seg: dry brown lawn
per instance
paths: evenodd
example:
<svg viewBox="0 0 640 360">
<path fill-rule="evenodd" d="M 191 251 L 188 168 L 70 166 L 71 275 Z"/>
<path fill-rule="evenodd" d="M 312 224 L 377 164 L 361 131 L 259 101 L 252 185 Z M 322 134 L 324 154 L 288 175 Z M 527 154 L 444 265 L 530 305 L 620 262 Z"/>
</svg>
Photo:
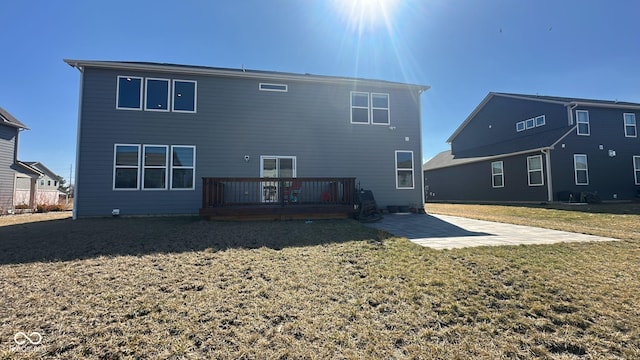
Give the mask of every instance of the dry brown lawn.
<svg viewBox="0 0 640 360">
<path fill-rule="evenodd" d="M 406 358 L 427 359 L 603 359 L 640 358 L 640 243 L 635 241 L 482 248 L 442 251 L 430 250 L 349 221 L 226 223 L 177 218 L 54 220 L 0 226 L 0 359 L 79 358 L 102 359 L 402 359 Z M 42 344 L 15 344 L 14 335 L 18 332 L 42 334 Z"/>
</svg>

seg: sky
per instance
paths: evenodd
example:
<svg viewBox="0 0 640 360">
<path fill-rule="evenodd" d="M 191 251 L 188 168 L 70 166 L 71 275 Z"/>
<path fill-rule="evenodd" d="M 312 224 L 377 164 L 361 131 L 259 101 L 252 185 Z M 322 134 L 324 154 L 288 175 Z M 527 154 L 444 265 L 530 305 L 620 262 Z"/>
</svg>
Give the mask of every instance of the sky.
<svg viewBox="0 0 640 360">
<path fill-rule="evenodd" d="M 432 86 L 421 98 L 423 162 L 449 147 L 446 140 L 490 91 L 640 102 L 640 26 L 637 21 L 640 5 L 638 0 L 230 0 L 135 1 L 107 0 L 10 1 L 0 1 L 0 43 L 3 49 L 0 59 L 0 105 L 31 129 L 20 134 L 18 158 L 23 161 L 39 161 L 69 181 L 70 174 L 75 174 L 75 151 L 77 135 L 79 72 L 63 62 L 64 58 L 88 60 L 142 61 L 328 75 L 397 81 Z"/>
</svg>

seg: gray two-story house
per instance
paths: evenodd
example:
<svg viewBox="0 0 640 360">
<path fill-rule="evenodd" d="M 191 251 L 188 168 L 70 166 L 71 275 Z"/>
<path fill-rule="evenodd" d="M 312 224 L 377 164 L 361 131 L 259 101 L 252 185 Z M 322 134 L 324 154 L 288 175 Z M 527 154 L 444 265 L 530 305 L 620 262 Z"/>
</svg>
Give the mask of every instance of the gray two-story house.
<svg viewBox="0 0 640 360">
<path fill-rule="evenodd" d="M 255 208 L 270 209 L 287 208 L 294 212 L 312 212 L 326 205 L 340 205 L 353 209 L 354 187 L 372 190 L 379 206 L 417 204 L 422 200 L 422 178 L 418 166 L 421 162 L 421 126 L 420 99 L 427 86 L 376 80 L 196 66 L 132 62 L 64 60 L 81 73 L 74 217 L 113 215 L 176 214 L 235 214 Z"/>
<path fill-rule="evenodd" d="M 35 173 L 27 166 L 25 166 L 17 160 L 18 146 L 18 141 L 20 132 L 27 129 L 25 125 L 4 109 L 0 107 L 0 215 L 13 211 L 15 206 L 14 201 L 17 174 L 21 174 L 29 178 L 29 186 L 34 186 L 35 180 L 39 174 Z"/>
<path fill-rule="evenodd" d="M 580 201 L 585 199 L 585 194 L 596 193 L 601 200 L 630 200 L 638 197 L 640 186 L 640 140 L 638 136 L 637 119 L 640 114 L 640 104 L 635 103 L 546 96 L 499 93 L 489 93 L 485 98 L 448 139 L 451 149 L 437 155 L 423 165 L 427 198 L 436 201 L 468 201 L 513 202 Z"/>
</svg>

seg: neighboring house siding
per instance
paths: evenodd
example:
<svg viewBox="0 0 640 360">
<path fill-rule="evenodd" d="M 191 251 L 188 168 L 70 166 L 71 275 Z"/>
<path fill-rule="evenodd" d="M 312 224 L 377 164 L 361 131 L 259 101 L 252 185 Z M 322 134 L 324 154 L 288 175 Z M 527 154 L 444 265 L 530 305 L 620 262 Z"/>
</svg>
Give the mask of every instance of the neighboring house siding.
<svg viewBox="0 0 640 360">
<path fill-rule="evenodd" d="M 499 150 L 491 153 L 481 152 L 484 146 L 495 144 L 546 132 L 564 127 L 568 128 L 567 109 L 561 104 L 547 103 L 495 96 L 479 111 L 473 119 L 455 138 L 451 145 L 452 153 L 457 156 L 466 157 L 499 155 Z M 533 118 L 540 115 L 545 115 L 545 125 L 517 132 L 516 127 L 517 122 Z"/>
<path fill-rule="evenodd" d="M 633 166 L 633 155 L 640 155 L 640 138 L 625 137 L 623 121 L 623 113 L 629 113 L 634 111 L 619 109 L 586 108 L 580 107 L 575 110 L 589 110 L 590 136 L 580 136 L 574 132 L 558 144 L 551 154 L 555 197 L 560 191 L 570 191 L 578 195 L 583 191 L 597 191 L 602 200 L 634 199 L 640 186 L 635 185 Z M 589 185 L 576 185 L 575 182 L 573 154 L 587 154 L 588 163 Z M 615 156 L 609 156 L 609 150 L 615 151 Z"/>
<path fill-rule="evenodd" d="M 82 105 L 78 167 L 77 216 L 100 216 L 110 214 L 113 208 L 121 208 L 121 214 L 174 213 L 196 213 L 201 206 L 202 177 L 258 177 L 260 173 L 260 155 L 297 156 L 297 177 L 356 177 L 363 188 L 372 190 L 379 205 L 416 203 L 421 201 L 419 95 L 404 88 L 390 86 L 360 87 L 298 81 L 282 81 L 288 85 L 288 92 L 258 91 L 259 83 L 273 80 L 247 79 L 204 76 L 171 75 L 160 73 L 104 70 L 86 68 L 83 76 Z M 196 147 L 195 190 L 113 191 L 113 170 L 114 144 L 191 145 Z M 189 80 L 197 80 L 197 113 L 187 113 L 116 110 L 116 79 L 118 75 Z M 350 91 L 389 93 L 391 126 L 350 124 Z M 395 150 L 414 151 L 414 190 L 396 190 L 395 175 Z M 245 154 L 252 159 L 248 162 L 243 161 Z"/>
<path fill-rule="evenodd" d="M 16 128 L 0 125 L 0 215 L 13 207 L 13 202 L 15 178 L 15 172 L 12 168 L 15 156 L 16 138 L 19 130 Z"/>
<path fill-rule="evenodd" d="M 540 152 L 500 158 L 425 171 L 425 186 L 428 186 L 429 200 L 436 201 L 476 201 L 483 202 L 500 201 L 504 202 L 515 201 L 546 201 L 547 197 L 546 176 L 546 168 L 543 155 L 543 170 L 545 186 L 528 186 L 527 157 L 540 155 Z M 492 185 L 492 177 L 491 164 L 495 161 L 503 161 L 504 186 L 495 188 Z"/>
</svg>

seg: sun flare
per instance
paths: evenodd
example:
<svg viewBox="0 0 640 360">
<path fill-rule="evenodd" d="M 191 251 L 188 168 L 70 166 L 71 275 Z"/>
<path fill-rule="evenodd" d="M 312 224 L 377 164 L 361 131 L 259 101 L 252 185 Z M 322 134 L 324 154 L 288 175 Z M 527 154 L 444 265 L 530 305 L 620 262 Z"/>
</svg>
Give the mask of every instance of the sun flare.
<svg viewBox="0 0 640 360">
<path fill-rule="evenodd" d="M 370 30 L 382 26 L 388 27 L 392 17 L 399 4 L 399 0 L 333 0 L 334 5 L 340 17 L 348 24 L 350 28 L 356 29 L 360 32 L 366 29 Z"/>
</svg>

